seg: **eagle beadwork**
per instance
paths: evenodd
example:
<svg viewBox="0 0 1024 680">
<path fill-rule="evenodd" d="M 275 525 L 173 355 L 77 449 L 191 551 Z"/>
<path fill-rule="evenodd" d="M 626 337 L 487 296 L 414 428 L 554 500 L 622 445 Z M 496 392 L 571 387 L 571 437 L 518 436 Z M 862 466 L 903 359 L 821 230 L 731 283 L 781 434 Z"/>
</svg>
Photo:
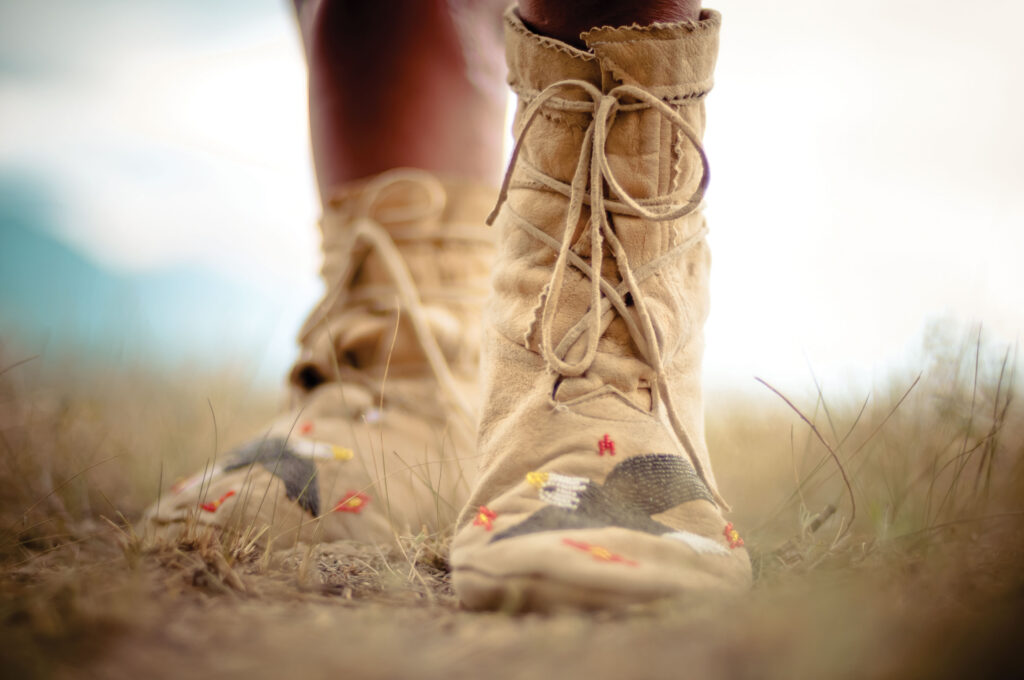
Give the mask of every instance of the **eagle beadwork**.
<svg viewBox="0 0 1024 680">
<path fill-rule="evenodd" d="M 258 440 L 242 446 L 232 452 L 222 467 L 223 472 L 227 472 L 258 463 L 270 472 L 282 480 L 287 497 L 315 517 L 319 515 L 320 504 L 316 464 L 309 457 L 298 455 L 284 438 L 277 437 Z"/>
<path fill-rule="evenodd" d="M 528 482 L 537 488 L 539 497 L 549 504 L 519 523 L 495 535 L 492 542 L 538 532 L 615 526 L 656 535 L 673 535 L 681 532 L 653 519 L 652 515 L 664 512 L 689 501 L 702 500 L 714 503 L 712 495 L 689 461 L 681 457 L 668 454 L 649 454 L 629 458 L 616 465 L 601 485 L 585 478 L 550 472 L 532 472 L 527 475 Z"/>
</svg>

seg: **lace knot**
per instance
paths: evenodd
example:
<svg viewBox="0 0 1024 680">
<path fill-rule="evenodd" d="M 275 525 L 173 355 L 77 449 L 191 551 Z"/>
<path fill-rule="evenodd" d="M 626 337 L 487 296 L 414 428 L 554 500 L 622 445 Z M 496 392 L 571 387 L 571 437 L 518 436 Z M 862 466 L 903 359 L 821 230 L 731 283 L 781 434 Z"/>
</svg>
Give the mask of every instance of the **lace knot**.
<svg viewBox="0 0 1024 680">
<path fill-rule="evenodd" d="M 622 84 L 604 93 L 593 84 L 582 80 L 564 80 L 549 85 L 532 99 L 523 112 L 511 160 L 495 207 L 487 221 L 491 225 L 505 205 L 513 175 L 521 171 L 528 179 L 568 198 L 566 216 L 560 240 L 512 213 L 516 225 L 557 252 L 535 319 L 540 331 L 540 352 L 549 370 L 567 379 L 584 375 L 596 359 L 599 341 L 615 317 L 621 318 L 643 361 L 651 368 L 657 389 L 675 433 L 696 469 L 703 474 L 702 464 L 674 406 L 664 362 L 661 337 L 640 284 L 664 265 L 701 241 L 707 229 L 703 226 L 654 259 L 637 265 L 631 262 L 608 214 L 627 215 L 654 222 L 674 221 L 696 211 L 701 205 L 710 177 L 707 159 L 697 133 L 676 109 L 650 92 L 636 85 Z M 683 201 L 675 194 L 637 199 L 624 188 L 610 165 L 607 146 L 609 135 L 619 113 L 653 109 L 688 140 L 699 157 L 701 174 L 695 190 Z M 544 108 L 563 112 L 590 113 L 574 174 L 568 184 L 550 176 L 521 157 L 525 138 Z M 553 334 L 566 274 L 570 264 L 590 280 L 590 299 L 588 308 L 555 346 Z M 574 252 L 571 244 L 582 219 L 585 204 L 590 207 L 585 231 L 589 234 L 589 263 Z M 608 281 L 603 273 L 606 245 L 621 281 Z M 570 349 L 579 356 L 579 345 L 585 336 L 584 350 L 577 360 L 569 361 Z M 583 92 L 588 99 L 568 99 L 564 93 Z"/>
<path fill-rule="evenodd" d="M 474 410 L 465 399 L 438 341 L 435 328 L 439 320 L 424 304 L 416 282 L 396 241 L 408 241 L 442 239 L 447 235 L 423 228 L 423 224 L 438 221 L 445 210 L 447 194 L 441 182 L 428 172 L 414 169 L 397 169 L 378 175 L 351 196 L 339 195 L 331 203 L 334 210 L 323 219 L 325 263 L 324 272 L 327 291 L 308 318 L 300 332 L 299 339 L 304 346 L 310 345 L 314 334 L 329 333 L 332 347 L 337 345 L 329 318 L 346 310 L 357 312 L 365 308 L 369 314 L 391 311 L 406 318 L 444 397 L 454 410 L 470 424 L 475 422 Z M 375 268 L 381 281 L 355 284 L 371 252 L 375 257 Z M 423 192 L 424 201 L 412 201 L 407 198 L 410 188 Z M 404 186 L 400 200 L 389 202 L 389 194 Z M 449 298 L 458 299 L 457 291 L 449 290 Z M 456 237 L 472 238 L 456 229 Z"/>
<path fill-rule="evenodd" d="M 529 103 L 523 114 L 511 160 L 497 203 L 487 222 L 491 225 L 506 202 L 513 174 L 518 170 L 569 199 L 563 233 L 556 249 L 558 254 L 540 306 L 541 354 L 550 369 L 565 377 L 581 376 L 591 366 L 596 356 L 598 343 L 608 324 L 601 319 L 611 306 L 624 320 L 631 336 L 645 360 L 660 375 L 664 371 L 657 334 L 635 272 L 607 213 L 635 216 L 652 221 L 675 221 L 700 207 L 709 179 L 708 162 L 697 134 L 679 112 L 645 89 L 632 85 L 619 85 L 605 93 L 591 83 L 581 80 L 563 80 L 548 86 Z M 697 187 L 685 202 L 674 201 L 672 196 L 638 199 L 625 190 L 610 166 L 607 149 L 608 136 L 620 111 L 635 111 L 641 109 L 655 109 L 688 139 L 700 158 L 701 174 Z M 585 131 L 575 172 L 569 185 L 554 179 L 520 158 L 524 142 L 531 127 L 545 106 L 555 110 L 591 113 L 591 120 Z M 553 321 L 557 314 L 566 270 L 571 262 L 592 282 L 588 322 L 569 333 L 556 348 L 552 338 Z M 588 267 L 571 250 L 573 236 L 583 214 L 583 205 L 589 205 L 590 262 Z M 606 242 L 622 279 L 622 285 L 606 284 L 601 275 Z M 587 343 L 583 356 L 574 363 L 565 360 L 569 347 L 580 335 L 579 330 L 587 332 Z M 589 95 L 589 101 L 568 99 L 560 95 L 573 89 Z M 681 249 L 691 247 L 699 238 L 690 237 L 680 244 Z M 654 272 L 654 267 L 646 267 L 644 278 Z"/>
</svg>

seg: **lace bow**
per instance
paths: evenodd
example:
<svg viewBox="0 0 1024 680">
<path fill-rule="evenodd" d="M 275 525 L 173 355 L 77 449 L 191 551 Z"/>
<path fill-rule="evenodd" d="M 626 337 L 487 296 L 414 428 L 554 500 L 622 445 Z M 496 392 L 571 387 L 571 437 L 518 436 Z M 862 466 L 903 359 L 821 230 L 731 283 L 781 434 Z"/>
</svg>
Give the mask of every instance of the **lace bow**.
<svg viewBox="0 0 1024 680">
<path fill-rule="evenodd" d="M 446 228 L 445 233 L 426 233 L 399 229 L 392 225 L 425 220 L 440 215 L 446 204 L 446 192 L 441 183 L 428 172 L 412 169 L 398 169 L 376 176 L 362 191 L 355 205 L 355 216 L 342 216 L 343 223 L 325 230 L 325 256 L 340 263 L 336 271 L 325 274 L 328 292 L 313 311 L 300 332 L 300 341 L 306 344 L 314 332 L 322 328 L 329 332 L 328 318 L 336 310 L 365 299 L 375 300 L 377 308 L 388 307 L 407 318 L 436 380 L 442 396 L 471 427 L 476 421 L 475 411 L 464 397 L 430 324 L 419 289 L 395 241 L 420 239 L 434 241 L 452 238 L 490 242 L 490 238 L 466 229 Z M 371 250 L 375 253 L 391 281 L 391 285 L 370 286 L 357 297 L 352 295 L 351 284 L 361 262 Z M 404 183 L 412 183 L 423 189 L 427 198 L 426 204 L 378 210 L 377 204 L 390 188 Z M 443 294 L 457 300 L 459 291 L 434 291 L 433 295 Z"/>
<path fill-rule="evenodd" d="M 549 280 L 543 291 L 539 313 L 541 354 L 549 368 L 563 377 L 582 376 L 594 362 L 600 338 L 618 313 L 643 358 L 656 374 L 658 396 L 663 400 L 672 427 L 698 472 L 708 481 L 694 447 L 675 408 L 667 379 L 659 336 L 640 284 L 662 265 L 698 243 L 706 235 L 704 226 L 668 251 L 634 269 L 607 214 L 634 216 L 657 222 L 676 220 L 700 208 L 710 177 L 707 159 L 696 132 L 678 112 L 658 97 L 637 86 L 623 84 L 604 93 L 593 84 L 580 80 L 565 80 L 554 83 L 536 95 L 524 111 L 510 163 L 496 206 L 487 220 L 491 225 L 506 202 L 514 171 L 518 169 L 537 182 L 569 199 L 563 233 L 559 241 L 509 210 L 517 226 L 558 252 Z M 688 139 L 701 160 L 701 178 L 691 196 L 683 202 L 673 202 L 671 195 L 644 199 L 633 198 L 623 187 L 610 166 L 606 148 L 609 134 L 618 113 L 647 108 L 656 110 Z M 555 179 L 519 157 L 527 134 L 544 107 L 567 112 L 593 113 L 585 132 L 577 165 L 570 185 Z M 570 263 L 591 280 L 590 309 L 573 325 L 556 347 L 552 336 L 565 276 Z M 590 258 L 589 264 L 570 249 L 585 205 L 589 205 Z M 623 281 L 615 286 L 601 275 L 606 242 Z M 567 361 L 569 351 L 585 333 L 586 345 L 582 357 L 575 361 Z M 557 96 L 568 90 L 579 90 L 590 96 L 590 101 L 570 100 Z M 629 298 L 636 313 L 630 311 Z"/>
</svg>

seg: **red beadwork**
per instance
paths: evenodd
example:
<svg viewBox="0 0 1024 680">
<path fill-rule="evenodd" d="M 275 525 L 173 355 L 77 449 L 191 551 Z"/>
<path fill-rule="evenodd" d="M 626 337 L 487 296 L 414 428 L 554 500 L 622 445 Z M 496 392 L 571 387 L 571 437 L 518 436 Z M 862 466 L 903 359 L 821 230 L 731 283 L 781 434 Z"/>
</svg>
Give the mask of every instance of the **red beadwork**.
<svg viewBox="0 0 1024 680">
<path fill-rule="evenodd" d="M 611 456 L 615 456 L 615 446 L 608 434 L 605 434 L 603 438 L 598 443 L 598 452 L 602 457 L 606 452 Z"/>
<path fill-rule="evenodd" d="M 213 513 L 229 498 L 237 494 L 232 490 L 224 494 L 218 499 L 214 501 L 204 503 L 200 505 L 201 509 L 207 512 Z"/>
<path fill-rule="evenodd" d="M 626 558 L 618 554 L 613 553 L 604 547 L 580 541 L 576 541 L 568 538 L 564 538 L 562 543 L 574 548 L 589 553 L 596 561 L 618 563 L 630 566 L 638 566 L 637 562 Z"/>
<path fill-rule="evenodd" d="M 370 497 L 364 493 L 357 491 L 348 491 L 337 503 L 333 509 L 334 512 L 345 512 L 358 514 L 370 502 Z"/>
<path fill-rule="evenodd" d="M 487 531 L 493 531 L 493 520 L 497 518 L 497 513 L 496 513 L 485 506 L 480 506 L 473 523 L 474 526 L 482 526 Z"/>
<path fill-rule="evenodd" d="M 743 546 L 744 542 L 737 530 L 735 530 L 732 522 L 728 522 L 723 531 L 723 534 L 729 543 L 729 547 L 733 549 Z"/>
</svg>

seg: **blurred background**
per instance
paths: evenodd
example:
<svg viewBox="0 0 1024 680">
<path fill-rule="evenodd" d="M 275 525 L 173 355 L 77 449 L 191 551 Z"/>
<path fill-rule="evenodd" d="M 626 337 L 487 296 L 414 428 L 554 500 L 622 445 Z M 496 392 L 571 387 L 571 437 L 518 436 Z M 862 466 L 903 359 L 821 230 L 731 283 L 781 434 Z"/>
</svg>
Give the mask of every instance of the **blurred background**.
<svg viewBox="0 0 1024 680">
<path fill-rule="evenodd" d="M 869 389 L 875 379 L 925 361 L 922 348 L 958 328 L 1001 343 L 1015 343 L 1024 329 L 1024 200 L 1024 56 L 1019 35 L 1024 5 L 1017 0 L 983 0 L 969 5 L 942 0 L 795 0 L 781 5 L 755 0 L 717 0 L 725 25 L 706 142 L 713 167 L 708 211 L 715 262 L 705 370 L 711 389 L 762 390 L 752 378 L 759 375 L 784 390 L 806 391 L 816 377 L 826 390 Z M 304 61 L 290 3 L 280 0 L 109 0 L 0 1 L 0 340 L 14 357 L 65 353 L 118 365 L 238 370 L 260 384 L 278 385 L 294 355 L 297 327 L 320 293 L 316 193 L 308 151 Z"/>
</svg>

